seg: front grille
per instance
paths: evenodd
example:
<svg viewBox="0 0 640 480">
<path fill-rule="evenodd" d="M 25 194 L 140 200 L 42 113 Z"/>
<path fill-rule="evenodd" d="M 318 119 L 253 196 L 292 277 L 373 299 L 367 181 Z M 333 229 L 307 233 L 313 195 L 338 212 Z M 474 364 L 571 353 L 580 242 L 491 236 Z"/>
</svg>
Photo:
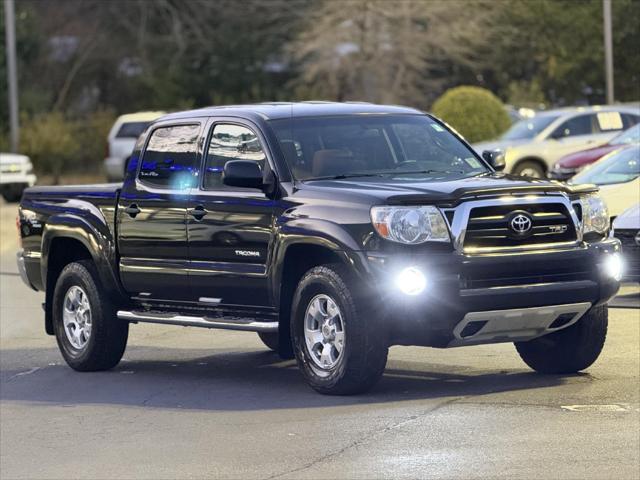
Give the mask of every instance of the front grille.
<svg viewBox="0 0 640 480">
<path fill-rule="evenodd" d="M 485 206 L 472 208 L 470 212 L 464 239 L 464 251 L 499 249 L 514 247 L 539 246 L 545 244 L 553 244 L 577 241 L 576 230 L 567 207 L 561 203 L 542 203 L 538 204 L 517 204 Z M 513 224 L 514 220 L 520 220 L 524 231 L 518 231 Z"/>
</svg>

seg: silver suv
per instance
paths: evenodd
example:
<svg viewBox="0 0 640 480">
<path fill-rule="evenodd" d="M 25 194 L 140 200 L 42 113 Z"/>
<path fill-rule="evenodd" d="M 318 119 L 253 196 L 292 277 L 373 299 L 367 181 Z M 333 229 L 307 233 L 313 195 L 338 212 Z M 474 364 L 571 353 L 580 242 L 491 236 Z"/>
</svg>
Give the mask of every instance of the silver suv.
<svg viewBox="0 0 640 480">
<path fill-rule="evenodd" d="M 605 143 L 620 132 L 640 122 L 640 106 L 616 106 L 573 107 L 539 112 L 534 117 L 516 122 L 498 141 L 478 143 L 472 146 L 480 153 L 485 150 L 501 150 L 505 153 L 506 171 L 514 174 L 538 178 L 546 177 L 553 164 L 561 157 L 587 148 Z"/>
</svg>

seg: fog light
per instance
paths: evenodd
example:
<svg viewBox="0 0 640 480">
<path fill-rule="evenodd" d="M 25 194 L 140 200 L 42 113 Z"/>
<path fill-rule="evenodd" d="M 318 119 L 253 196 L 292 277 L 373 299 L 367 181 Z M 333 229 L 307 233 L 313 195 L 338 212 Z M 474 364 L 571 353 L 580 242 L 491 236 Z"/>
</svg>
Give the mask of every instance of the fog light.
<svg viewBox="0 0 640 480">
<path fill-rule="evenodd" d="M 405 295 L 417 295 L 424 291 L 426 284 L 426 279 L 423 273 L 415 267 L 408 267 L 401 271 L 396 278 L 396 285 Z"/>
<path fill-rule="evenodd" d="M 604 270 L 605 274 L 617 281 L 621 281 L 623 269 L 623 264 L 620 254 L 615 253 L 608 256 L 603 265 Z"/>
</svg>

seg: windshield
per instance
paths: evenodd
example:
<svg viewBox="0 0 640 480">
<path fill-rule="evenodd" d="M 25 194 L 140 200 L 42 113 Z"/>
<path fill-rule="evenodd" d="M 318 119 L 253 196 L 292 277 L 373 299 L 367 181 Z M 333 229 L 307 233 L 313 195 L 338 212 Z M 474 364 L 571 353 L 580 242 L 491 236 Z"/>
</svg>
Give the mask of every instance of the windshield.
<svg viewBox="0 0 640 480">
<path fill-rule="evenodd" d="M 515 123 L 509 130 L 502 135 L 501 140 L 508 140 L 532 139 L 560 116 L 555 115 L 541 115 L 543 116 L 538 116 Z"/>
<path fill-rule="evenodd" d="M 116 138 L 138 138 L 141 133 L 143 132 L 150 122 L 128 122 L 122 124 L 116 135 Z"/>
<path fill-rule="evenodd" d="M 299 180 L 324 179 L 369 176 L 388 177 L 410 181 L 434 178 L 472 176 L 490 171 L 486 165 L 448 130 L 430 117 L 422 115 L 346 115 L 331 117 L 312 117 L 274 120 L 270 122 L 276 134 L 286 161 L 295 178 Z"/>
<path fill-rule="evenodd" d="M 636 146 L 617 151 L 597 162 L 590 168 L 573 177 L 571 183 L 590 183 L 598 185 L 605 185 L 623 183 L 631 181 L 640 176 L 640 147 Z"/>
<path fill-rule="evenodd" d="M 628 129 L 610 141 L 610 144 L 615 145 L 622 145 L 636 143 L 640 143 L 640 124 L 638 124 Z"/>
</svg>

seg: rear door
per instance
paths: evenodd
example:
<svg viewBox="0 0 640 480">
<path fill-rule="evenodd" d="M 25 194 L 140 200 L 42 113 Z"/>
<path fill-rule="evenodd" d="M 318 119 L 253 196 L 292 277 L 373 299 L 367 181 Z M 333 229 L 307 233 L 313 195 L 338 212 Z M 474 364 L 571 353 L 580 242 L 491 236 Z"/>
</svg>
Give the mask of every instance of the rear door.
<svg viewBox="0 0 640 480">
<path fill-rule="evenodd" d="M 132 296 L 160 300 L 185 300 L 191 297 L 187 273 L 189 265 L 186 222 L 186 218 L 190 188 L 197 183 L 200 156 L 198 146 L 202 124 L 197 122 L 165 123 L 153 126 L 137 169 L 137 175 L 126 178 L 118 205 L 118 244 L 120 256 L 120 273 L 124 287 Z"/>
<path fill-rule="evenodd" d="M 268 198 L 261 190 L 227 186 L 222 183 L 222 174 L 225 163 L 231 160 L 248 160 L 257 162 L 264 171 L 269 167 L 264 140 L 254 126 L 236 121 L 221 121 L 211 121 L 203 152 L 203 172 L 199 186 L 192 190 L 187 218 L 190 257 L 192 261 L 190 268 L 190 281 L 195 301 L 211 306 L 232 307 L 239 305 L 272 308 L 269 296 L 268 273 L 269 259 L 273 237 L 273 219 L 276 202 Z"/>
</svg>

